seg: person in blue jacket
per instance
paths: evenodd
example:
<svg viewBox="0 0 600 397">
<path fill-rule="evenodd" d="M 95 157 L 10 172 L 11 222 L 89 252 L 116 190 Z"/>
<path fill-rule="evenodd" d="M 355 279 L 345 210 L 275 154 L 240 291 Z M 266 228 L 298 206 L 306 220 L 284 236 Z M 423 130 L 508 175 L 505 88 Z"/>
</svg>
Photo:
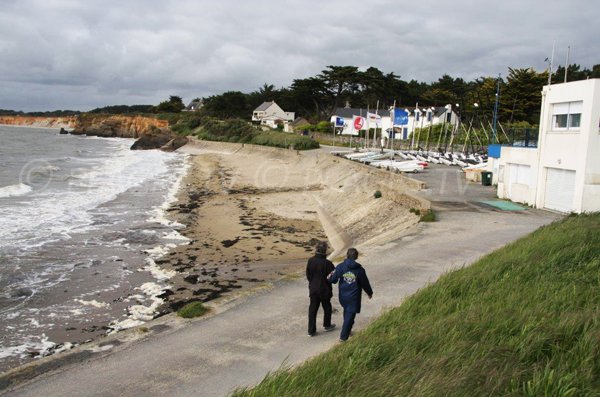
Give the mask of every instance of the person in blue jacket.
<svg viewBox="0 0 600 397">
<path fill-rule="evenodd" d="M 364 290 L 370 300 L 374 294 L 365 270 L 356 260 L 359 253 L 354 247 L 347 250 L 347 258 L 340 264 L 335 269 L 327 278 L 333 283 L 339 283 L 339 300 L 344 310 L 343 317 L 343 324 L 340 335 L 340 341 L 346 341 L 350 335 L 351 330 L 357 313 L 360 313 L 362 291 Z"/>
</svg>

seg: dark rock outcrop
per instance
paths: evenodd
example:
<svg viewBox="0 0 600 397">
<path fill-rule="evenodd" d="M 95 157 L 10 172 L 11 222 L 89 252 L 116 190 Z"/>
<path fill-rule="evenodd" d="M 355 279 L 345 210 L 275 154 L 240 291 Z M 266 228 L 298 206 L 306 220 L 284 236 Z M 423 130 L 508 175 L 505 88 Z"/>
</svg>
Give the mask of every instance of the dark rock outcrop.
<svg viewBox="0 0 600 397">
<path fill-rule="evenodd" d="M 175 134 L 168 130 L 160 129 L 156 129 L 149 133 L 142 135 L 131 147 L 132 150 L 160 149 L 169 151 L 173 151 L 187 143 L 187 138 Z"/>
<path fill-rule="evenodd" d="M 160 148 L 161 150 L 166 151 L 174 151 L 188 143 L 188 138 L 184 136 L 176 136 L 176 137 L 168 142 Z"/>
</svg>

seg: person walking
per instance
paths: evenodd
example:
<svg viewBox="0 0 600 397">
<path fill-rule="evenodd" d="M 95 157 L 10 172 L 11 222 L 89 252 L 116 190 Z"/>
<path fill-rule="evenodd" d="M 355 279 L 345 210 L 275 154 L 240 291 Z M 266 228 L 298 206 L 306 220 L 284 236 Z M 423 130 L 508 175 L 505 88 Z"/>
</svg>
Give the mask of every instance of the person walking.
<svg viewBox="0 0 600 397">
<path fill-rule="evenodd" d="M 319 306 L 322 306 L 324 311 L 323 324 L 325 331 L 331 331 L 336 325 L 331 323 L 332 310 L 331 299 L 333 295 L 331 283 L 327 280 L 327 276 L 335 269 L 333 263 L 326 258 L 327 243 L 322 241 L 316 245 L 315 255 L 309 259 L 306 268 L 306 277 L 309 283 L 309 295 L 310 301 L 308 313 L 308 335 L 312 337 L 316 334 L 316 323 Z"/>
<path fill-rule="evenodd" d="M 365 270 L 357 261 L 359 253 L 354 247 L 347 250 L 347 258 L 340 264 L 335 269 L 327 278 L 333 283 L 339 283 L 339 301 L 343 308 L 343 325 L 340 334 L 340 341 L 345 341 L 349 338 L 354 322 L 357 313 L 360 313 L 362 293 L 363 289 L 371 300 L 373 292 Z"/>
</svg>

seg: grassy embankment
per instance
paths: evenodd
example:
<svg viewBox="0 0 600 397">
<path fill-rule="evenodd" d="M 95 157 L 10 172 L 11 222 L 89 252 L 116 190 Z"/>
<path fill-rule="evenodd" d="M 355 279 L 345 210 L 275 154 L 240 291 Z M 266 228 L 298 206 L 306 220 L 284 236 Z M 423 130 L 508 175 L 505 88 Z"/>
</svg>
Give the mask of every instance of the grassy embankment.
<svg viewBox="0 0 600 397">
<path fill-rule="evenodd" d="M 162 115 L 161 118 L 169 120 L 171 130 L 182 135 L 193 135 L 205 140 L 225 142 L 244 143 L 284 148 L 292 148 L 298 150 L 305 150 L 319 148 L 319 143 L 309 137 L 277 131 L 263 131 L 248 123 L 247 121 L 238 119 L 219 120 L 193 113 L 187 113 L 168 116 Z"/>
<path fill-rule="evenodd" d="M 483 258 L 471 266 L 445 275 L 436 282 L 410 297 L 399 307 L 391 310 L 348 341 L 292 370 L 282 370 L 267 377 L 254 389 L 235 392 L 235 396 L 557 396 L 600 396 L 600 214 L 567 217 L 564 221 L 547 226 Z"/>
</svg>

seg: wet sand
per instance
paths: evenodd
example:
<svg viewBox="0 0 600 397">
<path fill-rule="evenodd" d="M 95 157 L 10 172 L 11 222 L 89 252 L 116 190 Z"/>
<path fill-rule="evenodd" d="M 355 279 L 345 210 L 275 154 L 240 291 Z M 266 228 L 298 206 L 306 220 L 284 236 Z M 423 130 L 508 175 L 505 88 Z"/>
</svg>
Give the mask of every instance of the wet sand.
<svg viewBox="0 0 600 397">
<path fill-rule="evenodd" d="M 397 178 L 383 182 L 367 168 L 336 158 L 322 151 L 302 152 L 242 145 L 194 141 L 180 150 L 191 155 L 191 165 L 178 196 L 178 202 L 168 210 L 170 218 L 187 226 L 179 232 L 189 239 L 189 243 L 178 246 L 156 261 L 157 265 L 175 275 L 168 281 L 173 287 L 160 296 L 165 302 L 161 308 L 162 313 L 176 310 L 188 302 L 195 301 L 207 302 L 265 282 L 270 282 L 292 274 L 301 276 L 307 259 L 311 256 L 317 240 L 328 240 L 332 246 L 332 257 L 336 257 L 350 245 L 367 246 L 384 242 L 413 226 L 417 220 L 399 200 L 393 200 L 391 193 L 376 201 L 372 196 L 376 188 L 399 192 L 410 189 Z"/>
</svg>

